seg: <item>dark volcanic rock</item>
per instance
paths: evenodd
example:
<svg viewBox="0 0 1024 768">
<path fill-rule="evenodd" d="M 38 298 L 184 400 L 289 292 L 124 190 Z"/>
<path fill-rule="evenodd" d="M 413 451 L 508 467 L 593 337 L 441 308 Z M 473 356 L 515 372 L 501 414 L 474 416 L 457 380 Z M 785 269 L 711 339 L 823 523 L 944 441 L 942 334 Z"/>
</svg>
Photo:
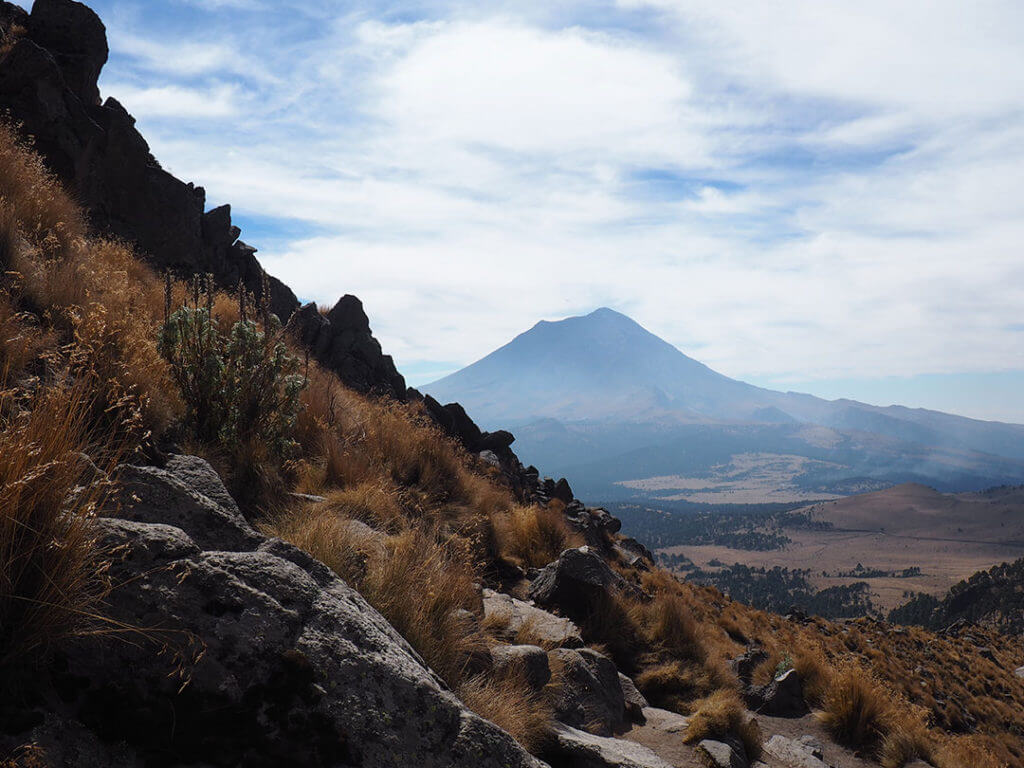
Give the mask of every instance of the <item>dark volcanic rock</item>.
<svg viewBox="0 0 1024 768">
<path fill-rule="evenodd" d="M 261 293 L 262 271 L 254 255 L 255 250 L 237 241 L 237 229 L 231 225 L 229 208 L 223 207 L 204 217 L 205 190 L 182 182 L 161 168 L 125 108 L 112 98 L 100 105 L 97 79 L 108 54 L 105 29 L 92 10 L 72 0 L 37 0 L 28 19 L 28 36 L 17 41 L 0 63 L 0 110 L 21 127 L 49 167 L 67 185 L 87 211 L 93 227 L 134 244 L 142 256 L 158 269 L 169 269 L 183 275 L 211 272 L 220 286 L 233 291 L 240 282 L 255 296 Z M 279 281 L 271 280 L 270 308 L 285 322 L 298 303 L 293 293 Z"/>
<path fill-rule="evenodd" d="M 313 357 L 338 375 L 346 385 L 358 391 L 388 396 L 398 400 L 406 400 L 407 394 L 404 378 L 398 372 L 390 355 L 383 354 L 380 344 L 374 337 L 360 300 L 354 296 L 344 295 L 326 315 L 320 313 L 316 305 L 309 303 L 299 308 L 290 322 L 294 334 L 312 353 Z"/>
<path fill-rule="evenodd" d="M 49 685 L 61 694 L 60 721 L 48 712 L 13 742 L 58 743 L 66 765 L 133 765 L 357 766 L 539 766 L 506 733 L 468 711 L 423 663 L 403 639 L 362 597 L 311 556 L 284 542 L 250 533 L 232 510 L 216 502 L 227 494 L 197 460 L 172 457 L 168 469 L 144 474 L 124 466 L 122 493 L 142 496 L 152 520 L 98 519 L 100 544 L 115 553 L 108 613 L 120 626 L 140 628 L 124 638 L 98 637 L 60 648 Z M 148 498 L 167 511 L 166 524 Z M 0 734 L 0 750 L 8 746 Z"/>
<path fill-rule="evenodd" d="M 587 728 L 600 735 L 606 736 L 627 729 L 626 704 L 617 669 L 612 661 L 598 652 L 588 648 L 578 649 L 555 649 L 551 656 L 560 667 L 560 686 L 555 703 L 556 717 L 563 723 L 578 728 Z"/>
<path fill-rule="evenodd" d="M 615 589 L 639 597 L 639 590 L 627 582 L 610 568 L 603 558 L 590 548 L 585 546 L 580 548 L 564 550 L 557 560 L 544 567 L 533 581 L 528 594 L 539 605 L 546 607 L 557 607 L 563 614 L 576 621 L 585 621 L 592 610 Z"/>
<path fill-rule="evenodd" d="M 60 68 L 68 87 L 86 105 L 99 104 L 98 76 L 108 57 L 108 51 L 105 28 L 98 16 L 84 4 L 70 0 L 35 0 L 29 22 L 29 28 L 32 38 L 41 46 L 50 51 Z"/>
<path fill-rule="evenodd" d="M 793 668 L 776 677 L 767 685 L 757 688 L 748 688 L 745 696 L 748 706 L 754 711 L 774 717 L 800 717 L 808 713 L 809 709 L 804 699 L 802 682 L 798 672 Z"/>
</svg>

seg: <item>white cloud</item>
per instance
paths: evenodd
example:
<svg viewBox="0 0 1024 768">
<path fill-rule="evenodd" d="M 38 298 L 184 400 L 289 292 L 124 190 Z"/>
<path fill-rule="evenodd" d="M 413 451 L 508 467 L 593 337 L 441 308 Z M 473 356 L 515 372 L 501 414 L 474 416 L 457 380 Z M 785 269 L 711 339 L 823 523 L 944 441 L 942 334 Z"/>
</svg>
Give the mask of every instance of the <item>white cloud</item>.
<svg viewBox="0 0 1024 768">
<path fill-rule="evenodd" d="M 173 85 L 143 88 L 123 83 L 105 83 L 105 93 L 130 106 L 134 110 L 150 118 L 163 117 L 191 119 L 195 118 L 212 119 L 236 116 L 240 111 L 238 88 L 228 85 L 221 85 L 205 88 L 193 88 Z"/>
<path fill-rule="evenodd" d="M 391 21 L 371 9 L 352 8 L 324 23 L 301 45 L 277 46 L 265 25 L 224 32 L 223 43 L 194 51 L 193 61 L 160 65 L 171 42 L 151 28 L 129 46 L 152 87 L 107 86 L 137 117 L 157 156 L 178 174 L 207 187 L 212 203 L 229 202 L 244 216 L 299 220 L 311 228 L 260 252 L 267 266 L 303 295 L 329 304 L 346 291 L 362 297 L 385 349 L 416 369 L 437 371 L 436 361 L 471 362 L 534 323 L 610 303 L 727 374 L 812 378 L 1002 369 L 1024 358 L 1024 334 L 1010 330 L 1024 304 L 1024 275 L 1019 244 L 1024 236 L 1024 140 L 1020 10 L 1007 4 L 783 2 L 752 3 L 621 1 L 631 24 L 618 28 L 585 2 L 552 24 L 549 10 L 452 4 L 417 21 Z M 254 95 L 217 84 L 192 87 L 192 79 L 238 73 L 235 35 L 247 36 L 266 73 Z M 203 117 L 202 130 L 177 124 L 172 117 Z M 136 83 L 138 71 L 117 79 Z"/>
</svg>

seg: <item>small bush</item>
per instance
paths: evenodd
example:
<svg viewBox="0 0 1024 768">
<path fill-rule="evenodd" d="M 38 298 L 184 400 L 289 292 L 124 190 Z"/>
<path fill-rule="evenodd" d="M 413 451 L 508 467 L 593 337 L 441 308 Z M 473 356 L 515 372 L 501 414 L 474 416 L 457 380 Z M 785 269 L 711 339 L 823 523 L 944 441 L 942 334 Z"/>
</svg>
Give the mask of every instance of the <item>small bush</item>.
<svg viewBox="0 0 1024 768">
<path fill-rule="evenodd" d="M 256 440 L 281 457 L 291 455 L 298 447 L 293 438 L 304 380 L 298 373 L 299 361 L 290 354 L 280 337 L 280 324 L 275 315 L 268 315 L 268 326 L 261 331 L 255 322 L 244 320 L 237 321 L 226 335 L 221 332 L 211 307 L 204 308 L 184 306 L 169 316 L 162 329 L 160 349 L 172 367 L 172 373 L 186 406 L 186 416 L 191 430 L 199 440 L 230 449 Z"/>
</svg>

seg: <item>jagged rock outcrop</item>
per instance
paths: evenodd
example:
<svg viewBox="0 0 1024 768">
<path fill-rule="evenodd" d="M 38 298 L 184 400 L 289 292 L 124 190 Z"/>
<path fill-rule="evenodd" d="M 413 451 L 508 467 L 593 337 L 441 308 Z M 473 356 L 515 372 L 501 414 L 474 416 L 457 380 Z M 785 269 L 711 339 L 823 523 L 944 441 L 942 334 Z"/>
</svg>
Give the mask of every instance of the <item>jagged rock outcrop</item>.
<svg viewBox="0 0 1024 768">
<path fill-rule="evenodd" d="M 0 0 L 0 40 L 6 43 L 0 56 L 0 115 L 17 124 L 50 169 L 64 182 L 87 212 L 93 228 L 134 244 L 142 257 L 159 270 L 168 269 L 181 276 L 211 273 L 219 287 L 234 291 L 240 283 L 257 298 L 263 295 L 263 271 L 255 255 L 258 250 L 238 239 L 242 231 L 232 223 L 229 204 L 205 211 L 205 190 L 176 178 L 161 167 L 126 109 L 113 97 L 101 102 L 97 80 L 108 54 L 105 26 L 92 10 L 74 0 L 36 0 L 30 13 Z M 376 392 L 404 401 L 407 389 L 391 358 L 382 352 L 358 299 L 345 295 L 324 318 L 313 304 L 302 307 L 299 326 L 316 359 L 339 376 L 347 385 L 362 392 Z M 291 288 L 269 276 L 269 308 L 285 323 L 300 306 Z"/>
<path fill-rule="evenodd" d="M 94 228 L 134 243 L 142 256 L 159 269 L 171 269 L 181 274 L 212 272 L 218 284 L 233 290 L 241 281 L 255 296 L 261 294 L 262 272 L 251 247 L 238 240 L 239 229 L 232 226 L 227 205 L 205 213 L 205 190 L 180 181 L 159 165 L 126 109 L 112 97 L 100 104 L 97 79 L 108 55 L 105 27 L 95 13 L 83 4 L 69 0 L 36 0 L 29 15 L 21 16 L 6 3 L 0 15 L 13 20 L 27 31 L 16 38 L 0 61 L 0 110 L 29 137 L 45 162 L 71 190 L 87 212 Z M 271 309 L 285 321 L 299 303 L 285 284 L 270 278 Z"/>
<path fill-rule="evenodd" d="M 386 395 L 398 400 L 405 400 L 407 391 L 404 379 L 397 370 L 391 356 L 384 354 L 379 343 L 372 333 L 368 318 L 359 299 L 346 293 L 327 314 L 322 314 L 314 303 L 305 304 L 296 311 L 290 323 L 296 336 L 310 351 L 313 357 L 330 370 L 335 371 L 346 385 L 358 391 Z"/>
<path fill-rule="evenodd" d="M 67 755 L 99 754 L 98 765 L 346 766 L 540 766 L 504 732 L 468 711 L 377 612 L 323 564 L 285 542 L 260 536 L 224 502 L 226 493 L 212 469 L 195 459 L 172 458 L 164 470 L 121 468 L 126 478 L 118 498 L 133 498 L 125 517 L 98 519 L 100 544 L 116 555 L 110 575 L 117 586 L 110 595 L 108 613 L 118 626 L 136 628 L 123 635 L 78 642 L 60 650 L 48 684 L 61 692 L 61 713 L 42 715 L 14 743 L 54 741 L 54 728 L 76 739 L 57 745 Z"/>
</svg>

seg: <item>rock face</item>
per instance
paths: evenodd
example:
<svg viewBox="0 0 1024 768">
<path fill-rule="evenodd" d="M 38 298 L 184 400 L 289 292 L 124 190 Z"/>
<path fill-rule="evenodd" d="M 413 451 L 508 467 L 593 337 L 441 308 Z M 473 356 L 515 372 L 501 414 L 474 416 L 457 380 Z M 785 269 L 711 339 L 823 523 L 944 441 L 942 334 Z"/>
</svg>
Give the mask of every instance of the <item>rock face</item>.
<svg viewBox="0 0 1024 768">
<path fill-rule="evenodd" d="M 561 685 L 555 705 L 556 716 L 563 723 L 578 728 L 586 728 L 600 735 L 610 735 L 627 729 L 626 705 L 617 669 L 611 660 L 594 650 L 586 648 L 580 650 L 558 649 L 552 652 L 552 658 L 561 670 Z"/>
<path fill-rule="evenodd" d="M 594 602 L 610 590 L 636 591 L 634 587 L 613 571 L 598 554 L 585 545 L 579 548 L 564 550 L 557 560 L 547 565 L 533 581 L 530 588 L 530 597 L 540 605 L 557 607 L 571 618 L 577 618 L 579 614 L 587 612 Z"/>
<path fill-rule="evenodd" d="M 124 518 L 99 518 L 100 543 L 118 555 L 110 574 L 117 587 L 108 599 L 111 617 L 140 631 L 126 635 L 127 643 L 105 638 L 73 645 L 61 651 L 52 683 L 66 705 L 64 733 L 89 732 L 74 750 L 119 757 L 112 765 L 204 764 L 260 766 L 540 766 L 509 735 L 465 709 L 379 614 L 323 564 L 285 542 L 258 536 L 227 506 L 217 502 L 227 497 L 214 472 L 196 460 L 171 459 L 166 470 L 125 470 L 126 480 L 119 497 L 140 496 Z M 43 721 L 22 737 L 46 740 L 56 726 Z"/>
<path fill-rule="evenodd" d="M 804 699 L 802 682 L 798 673 L 795 669 L 791 669 L 779 675 L 768 684 L 759 688 L 748 688 L 745 695 L 749 707 L 753 710 L 766 715 L 780 717 L 799 717 L 807 713 L 809 709 Z"/>
<path fill-rule="evenodd" d="M 224 205 L 205 211 L 205 190 L 179 180 L 160 167 L 127 110 L 112 97 L 101 103 L 97 80 L 108 55 L 105 27 L 93 11 L 74 0 L 35 0 L 31 14 L 0 0 L 0 38 L 13 40 L 0 62 L 0 112 L 22 127 L 49 168 L 61 179 L 87 211 L 93 228 L 134 244 L 139 253 L 158 270 L 169 269 L 182 276 L 211 273 L 219 286 L 233 292 L 240 283 L 257 298 L 263 293 L 263 271 L 255 257 L 256 249 L 239 240 L 240 229 L 232 224 L 230 205 Z M 389 356 L 383 354 L 358 299 L 347 295 L 323 318 L 314 304 L 303 307 L 298 323 L 317 360 L 339 375 L 347 385 L 359 391 L 382 393 L 404 401 L 407 386 Z M 269 308 L 285 323 L 300 306 L 293 292 L 276 278 L 269 277 Z M 14 25 L 25 30 L 25 34 L 8 37 Z"/>
<path fill-rule="evenodd" d="M 627 717 L 634 722 L 643 723 L 647 720 L 644 712 L 649 706 L 646 699 L 637 688 L 632 679 L 621 673 L 618 676 L 623 695 Z"/>
<path fill-rule="evenodd" d="M 240 281 L 254 294 L 261 294 L 262 271 L 254 256 L 255 250 L 238 240 L 238 230 L 231 225 L 230 209 L 225 206 L 204 214 L 205 190 L 180 181 L 161 168 L 138 131 L 130 114 L 113 98 L 100 103 L 97 79 L 108 55 L 105 29 L 99 18 L 83 4 L 69 0 L 36 0 L 28 17 L 27 34 L 17 40 L 0 63 L 0 108 L 31 137 L 45 162 L 72 191 L 86 209 L 94 228 L 136 244 L 141 254 L 159 269 L 169 268 L 182 274 L 211 272 L 220 286 L 234 290 Z M 298 303 L 291 290 L 272 278 L 270 308 L 286 321 Z"/>
<path fill-rule="evenodd" d="M 331 370 L 337 372 L 345 384 L 359 391 L 386 395 L 398 400 L 406 399 L 405 379 L 398 373 L 391 355 L 385 355 L 371 331 L 368 318 L 359 299 L 351 295 L 344 295 L 326 315 L 321 314 L 315 304 L 309 303 L 298 309 L 291 321 L 295 334 L 317 360 Z"/>
</svg>

